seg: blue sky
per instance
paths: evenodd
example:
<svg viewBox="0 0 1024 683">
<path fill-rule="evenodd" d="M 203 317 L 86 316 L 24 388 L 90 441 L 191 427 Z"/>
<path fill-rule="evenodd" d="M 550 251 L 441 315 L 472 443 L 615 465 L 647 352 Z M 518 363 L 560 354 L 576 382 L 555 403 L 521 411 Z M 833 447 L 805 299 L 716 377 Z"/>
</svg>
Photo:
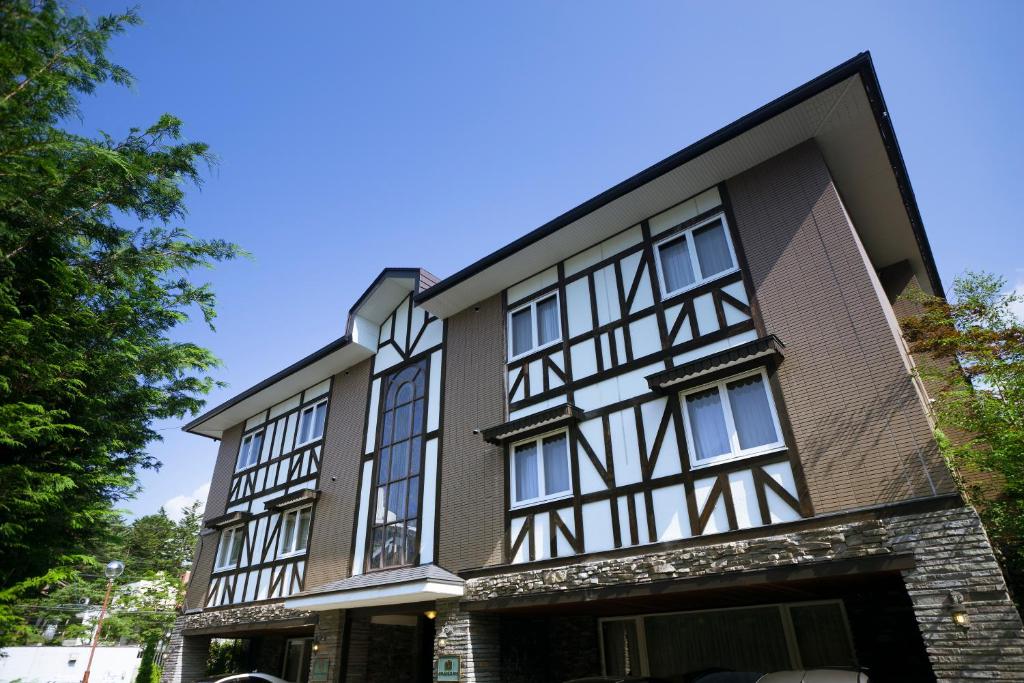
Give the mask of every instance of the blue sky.
<svg viewBox="0 0 1024 683">
<path fill-rule="evenodd" d="M 1024 41 L 1024 3 L 817 3 L 639 2 L 385 3 L 148 2 L 141 5 L 145 25 L 115 39 L 111 54 L 139 79 L 134 91 L 104 88 L 84 103 L 85 128 L 119 135 L 168 111 L 184 119 L 187 136 L 209 143 L 220 161 L 201 190 L 190 194 L 188 226 L 195 234 L 236 240 L 255 256 L 199 275 L 213 282 L 220 299 L 216 334 L 190 324 L 180 335 L 210 346 L 226 363 L 217 376 L 230 385 L 209 397 L 213 406 L 341 334 L 348 308 L 383 266 L 422 266 L 442 277 L 859 52 L 871 50 L 937 260 L 946 284 L 965 269 L 989 269 L 1024 289 L 1019 185 L 1024 175 Z M 215 459 L 216 443 L 179 432 L 180 420 L 159 425 L 166 440 L 151 449 L 165 467 L 142 475 L 143 493 L 125 506 L 135 515 L 202 493 Z M 73 5 L 93 16 L 126 6 L 104 0 Z"/>
</svg>

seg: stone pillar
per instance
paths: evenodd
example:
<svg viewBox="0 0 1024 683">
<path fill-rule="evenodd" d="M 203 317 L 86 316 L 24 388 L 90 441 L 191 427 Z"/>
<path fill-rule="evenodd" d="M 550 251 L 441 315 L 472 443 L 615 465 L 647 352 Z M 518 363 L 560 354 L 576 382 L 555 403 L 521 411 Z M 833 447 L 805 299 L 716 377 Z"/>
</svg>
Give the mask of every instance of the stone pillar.
<svg viewBox="0 0 1024 683">
<path fill-rule="evenodd" d="M 207 636 L 183 636 L 182 629 L 186 618 L 181 616 L 176 619 L 163 661 L 161 677 L 161 683 L 194 683 L 205 677 L 211 637 Z"/>
<path fill-rule="evenodd" d="M 357 616 L 349 615 L 348 634 L 348 641 L 346 645 L 345 677 L 340 680 L 354 683 L 367 680 L 370 642 L 370 616 L 363 615 Z"/>
<path fill-rule="evenodd" d="M 1024 681 L 1024 630 L 1019 613 L 1010 599 L 990 543 L 976 512 L 971 507 L 887 519 L 892 549 L 897 552 L 914 552 L 916 567 L 903 572 L 904 583 L 913 603 L 916 619 L 936 677 L 941 683 L 985 679 Z M 968 614 L 970 624 L 966 628 L 953 623 L 951 608 L 960 598 Z"/>
<path fill-rule="evenodd" d="M 437 601 L 437 612 L 434 647 L 434 665 L 436 670 L 437 658 L 442 655 L 459 655 L 461 665 L 461 680 L 467 683 L 499 683 L 501 676 L 500 636 L 499 615 L 473 613 L 462 610 L 458 600 Z M 444 647 L 440 644 L 443 637 Z"/>
<path fill-rule="evenodd" d="M 313 674 L 317 669 L 318 663 L 327 662 L 327 676 L 326 681 L 333 683 L 345 680 L 340 674 L 342 665 L 344 632 L 345 628 L 346 614 L 343 610 L 320 612 L 314 634 L 314 645 L 315 651 L 311 653 L 309 681 L 314 682 L 319 680 Z"/>
</svg>

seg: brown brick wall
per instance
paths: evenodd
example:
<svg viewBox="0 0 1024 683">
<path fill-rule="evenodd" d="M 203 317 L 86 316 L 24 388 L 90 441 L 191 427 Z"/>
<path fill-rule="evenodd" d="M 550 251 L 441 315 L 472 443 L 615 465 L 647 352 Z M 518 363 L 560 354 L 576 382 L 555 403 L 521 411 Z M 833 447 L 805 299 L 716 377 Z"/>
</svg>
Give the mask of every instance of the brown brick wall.
<svg viewBox="0 0 1024 683">
<path fill-rule="evenodd" d="M 444 423 L 441 467 L 439 565 L 451 571 L 497 563 L 502 560 L 504 511 L 503 449 L 485 443 L 473 431 L 505 422 L 504 355 L 504 323 L 500 296 L 495 296 L 450 318 L 447 330 Z"/>
<path fill-rule="evenodd" d="M 218 452 L 204 514 L 204 519 L 210 519 L 225 513 L 231 480 L 234 470 L 243 428 L 241 424 L 224 432 Z M 186 595 L 186 609 L 202 608 L 213 566 L 219 537 L 216 533 L 201 535 L 196 547 L 190 580 Z"/>
<path fill-rule="evenodd" d="M 370 361 L 365 361 L 334 377 L 325 437 L 319 484 L 322 493 L 315 507 L 309 550 L 309 557 L 304 589 L 309 589 L 347 576 L 350 570 L 353 523 L 358 497 L 358 482 L 370 369 Z"/>
<path fill-rule="evenodd" d="M 818 514 L 952 491 L 954 486 L 938 454 L 926 416 L 885 315 L 879 293 L 821 155 L 814 143 L 805 143 L 727 182 L 738 230 L 767 332 L 777 334 L 787 346 L 779 377 L 815 509 Z"/>
</svg>

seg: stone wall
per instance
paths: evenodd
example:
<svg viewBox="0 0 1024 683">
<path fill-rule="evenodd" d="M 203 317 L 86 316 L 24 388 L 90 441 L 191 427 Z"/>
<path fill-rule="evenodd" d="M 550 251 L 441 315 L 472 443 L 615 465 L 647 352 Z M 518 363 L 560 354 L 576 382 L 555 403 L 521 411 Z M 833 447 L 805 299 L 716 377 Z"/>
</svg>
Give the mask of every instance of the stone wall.
<svg viewBox="0 0 1024 683">
<path fill-rule="evenodd" d="M 556 568 L 530 570 L 470 578 L 466 583 L 466 601 L 532 596 L 714 576 L 734 572 L 821 564 L 850 559 L 900 555 L 912 555 L 914 566 L 901 572 L 936 679 L 945 682 L 987 679 L 1024 680 L 1024 626 L 1008 594 L 990 544 L 975 510 L 965 507 L 863 520 L 765 537 L 697 547 L 685 547 L 635 556 L 608 558 Z M 499 680 L 488 676 L 490 662 L 501 661 L 501 652 L 494 649 L 493 625 L 453 603 L 447 606 L 438 624 L 451 624 L 453 636 L 448 638 L 448 652 L 463 654 L 464 663 L 474 667 L 473 681 Z M 971 621 L 967 629 L 953 623 L 951 611 L 953 601 L 962 599 Z"/>
<path fill-rule="evenodd" d="M 461 608 L 457 599 L 437 601 L 437 609 L 434 660 L 434 668 L 440 655 L 458 655 L 461 660 L 461 680 L 465 683 L 501 683 L 500 621 L 498 615 L 470 613 Z"/>
<path fill-rule="evenodd" d="M 339 668 L 344 660 L 343 647 L 346 613 L 340 610 L 329 611 L 320 612 L 314 635 L 314 640 L 316 651 L 312 653 L 310 661 L 311 673 L 317 662 L 326 659 L 328 664 L 328 681 L 339 681 Z M 310 681 L 314 677 L 310 675 Z"/>
<path fill-rule="evenodd" d="M 275 624 L 292 625 L 300 624 L 304 621 L 313 624 L 318 619 L 312 612 L 287 609 L 280 602 L 248 605 L 234 608 L 213 610 L 182 615 L 177 618 L 170 638 L 161 677 L 161 683 L 192 683 L 205 677 L 207 660 L 212 630 L 216 629 L 218 637 L 247 638 L 253 625 L 266 629 L 273 628 Z M 283 657 L 283 640 L 275 643 L 268 639 L 268 646 L 260 648 L 260 658 L 255 664 L 260 667 L 269 666 L 279 668 Z M 203 635 L 189 635 L 196 631 L 201 631 Z"/>
</svg>

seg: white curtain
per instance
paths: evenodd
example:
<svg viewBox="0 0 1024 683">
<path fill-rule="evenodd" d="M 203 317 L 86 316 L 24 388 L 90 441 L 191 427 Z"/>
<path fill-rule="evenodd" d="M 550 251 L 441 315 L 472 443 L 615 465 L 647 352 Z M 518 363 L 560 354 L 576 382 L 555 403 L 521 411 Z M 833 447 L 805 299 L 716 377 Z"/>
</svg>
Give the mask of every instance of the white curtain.
<svg viewBox="0 0 1024 683">
<path fill-rule="evenodd" d="M 516 448 L 514 458 L 515 479 L 516 487 L 516 502 L 538 497 L 538 468 L 536 443 L 531 443 Z"/>
<path fill-rule="evenodd" d="M 316 439 L 323 435 L 324 426 L 327 407 L 327 403 L 322 403 L 315 407 L 315 417 L 312 438 Z"/>
<path fill-rule="evenodd" d="M 514 313 L 511 317 L 512 333 L 513 340 L 512 345 L 513 355 L 518 355 L 527 351 L 532 347 L 532 315 L 530 307 Z"/>
<path fill-rule="evenodd" d="M 707 278 L 717 273 L 727 270 L 733 266 L 732 259 L 724 231 L 724 227 L 720 222 L 697 230 L 693 234 L 696 252 L 699 264 L 703 277 Z"/>
<path fill-rule="evenodd" d="M 704 391 L 686 396 L 687 407 L 697 461 L 728 453 L 731 450 L 718 388 L 716 387 Z"/>
<path fill-rule="evenodd" d="M 542 345 L 552 341 L 559 337 L 559 315 L 556 297 L 552 297 L 538 303 L 536 307 L 538 328 L 538 344 Z"/>
<path fill-rule="evenodd" d="M 689 253 L 687 241 L 683 236 L 676 240 L 662 245 L 659 249 L 663 275 L 666 287 L 669 292 L 675 291 L 693 283 L 695 279 Z"/>
<path fill-rule="evenodd" d="M 773 420 L 763 379 L 759 374 L 727 384 L 727 390 L 741 449 L 746 449 L 776 442 L 778 438 Z"/>
<path fill-rule="evenodd" d="M 567 450 L 566 436 L 562 434 L 543 439 L 544 474 L 545 478 L 545 494 L 550 495 L 570 490 L 569 470 L 567 459 Z"/>
</svg>

